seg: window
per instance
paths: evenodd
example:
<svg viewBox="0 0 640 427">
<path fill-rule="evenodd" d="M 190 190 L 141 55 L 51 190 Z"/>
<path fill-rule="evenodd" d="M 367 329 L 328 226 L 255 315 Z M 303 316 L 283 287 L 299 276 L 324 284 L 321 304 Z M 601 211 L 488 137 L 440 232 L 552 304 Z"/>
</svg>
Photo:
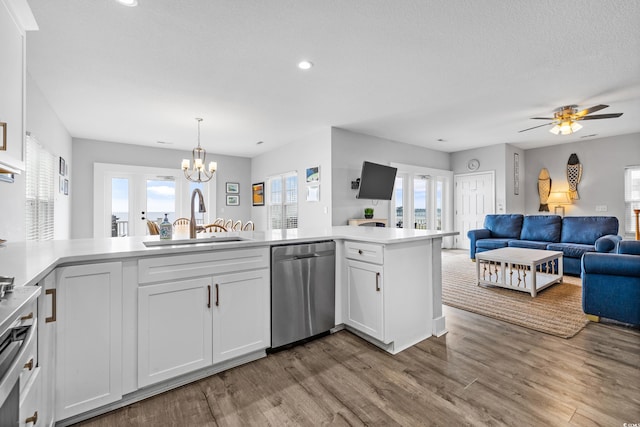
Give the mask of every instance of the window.
<svg viewBox="0 0 640 427">
<path fill-rule="evenodd" d="M 54 240 L 54 201 L 56 177 L 56 158 L 39 144 L 36 139 L 28 135 L 26 139 L 25 162 L 26 201 L 25 212 L 25 220 L 26 240 Z"/>
<path fill-rule="evenodd" d="M 291 172 L 283 175 L 279 175 L 268 178 L 268 197 L 267 197 L 269 217 L 269 229 L 289 229 L 298 227 L 298 197 L 297 172 Z"/>
<path fill-rule="evenodd" d="M 625 233 L 630 234 L 635 234 L 636 230 L 634 209 L 640 209 L 640 166 L 631 166 L 625 168 Z"/>
</svg>

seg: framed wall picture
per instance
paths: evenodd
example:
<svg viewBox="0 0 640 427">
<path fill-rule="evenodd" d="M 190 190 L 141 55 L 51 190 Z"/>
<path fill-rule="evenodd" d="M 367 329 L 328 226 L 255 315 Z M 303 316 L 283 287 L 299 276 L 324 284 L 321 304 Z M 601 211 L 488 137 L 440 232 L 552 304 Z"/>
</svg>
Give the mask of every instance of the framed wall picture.
<svg viewBox="0 0 640 427">
<path fill-rule="evenodd" d="M 514 195 L 519 195 L 519 155 L 518 153 L 514 153 Z"/>
<path fill-rule="evenodd" d="M 227 195 L 226 198 L 226 205 L 229 206 L 238 206 L 239 204 L 239 195 Z"/>
<path fill-rule="evenodd" d="M 264 193 L 264 182 L 259 182 L 261 183 L 256 183 L 252 184 L 252 198 L 253 206 L 262 206 L 265 204 Z"/>
<path fill-rule="evenodd" d="M 306 170 L 306 182 L 308 183 L 315 182 L 319 182 L 319 166 L 308 168 Z"/>
<path fill-rule="evenodd" d="M 311 202 L 318 202 L 320 199 L 319 190 L 320 186 L 318 185 L 311 185 L 307 187 L 307 196 L 306 201 Z"/>
<path fill-rule="evenodd" d="M 65 179 L 64 182 L 64 194 L 67 195 L 69 194 L 69 183 L 68 179 Z"/>
<path fill-rule="evenodd" d="M 227 182 L 226 185 L 226 193 L 231 194 L 238 194 L 239 192 L 239 183 L 233 182 Z"/>
<path fill-rule="evenodd" d="M 0 122 L 0 151 L 6 151 L 7 147 L 7 123 L 3 122 Z"/>
<path fill-rule="evenodd" d="M 59 174 L 63 176 L 66 176 L 66 162 L 64 158 L 60 157 L 59 160 Z"/>
</svg>

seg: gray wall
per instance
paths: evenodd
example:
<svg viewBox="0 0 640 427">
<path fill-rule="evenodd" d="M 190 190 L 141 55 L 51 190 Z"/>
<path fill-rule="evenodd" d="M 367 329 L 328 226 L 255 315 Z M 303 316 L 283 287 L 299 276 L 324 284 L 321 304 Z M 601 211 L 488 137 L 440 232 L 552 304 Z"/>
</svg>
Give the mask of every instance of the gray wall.
<svg viewBox="0 0 640 427">
<path fill-rule="evenodd" d="M 356 200 L 357 190 L 351 190 L 351 182 L 359 178 L 363 161 L 369 161 L 382 164 L 388 164 L 392 162 L 450 170 L 450 155 L 447 153 L 349 131 L 339 128 L 332 128 L 331 137 L 332 195 L 332 225 L 346 225 L 350 218 L 364 218 L 364 207 L 373 207 L 377 218 L 388 218 L 389 212 L 389 201 Z"/>
<path fill-rule="evenodd" d="M 294 171 L 298 172 L 298 212 L 300 228 L 331 227 L 332 184 L 331 161 L 331 133 L 328 127 L 327 128 L 302 137 L 286 145 L 252 158 L 252 182 L 266 182 L 268 177 Z M 319 202 L 306 202 L 307 189 L 306 176 L 306 168 L 320 166 L 320 198 Z M 266 206 L 257 206 L 252 208 L 252 214 L 257 230 L 266 230 L 268 218 Z"/>
<path fill-rule="evenodd" d="M 71 238 L 91 238 L 93 234 L 93 166 L 95 162 L 179 169 L 182 158 L 191 158 L 191 152 L 108 142 L 73 138 L 73 152 L 74 172 L 73 176 L 72 217 L 73 228 L 71 234 Z M 250 203 L 250 187 L 251 162 L 250 158 L 220 155 L 213 153 L 208 153 L 208 159 L 217 161 L 218 167 L 216 182 L 216 199 L 217 213 L 211 217 L 221 217 L 246 220 L 250 219 L 251 212 Z M 240 206 L 226 206 L 225 187 L 226 182 L 240 182 Z"/>
<path fill-rule="evenodd" d="M 538 214 L 539 201 L 537 190 L 537 176 L 542 168 L 548 168 L 552 181 L 552 191 L 566 191 L 568 187 L 566 172 L 567 161 L 572 153 L 576 153 L 583 167 L 583 175 L 578 187 L 580 199 L 565 207 L 566 215 L 575 216 L 587 215 L 616 216 L 620 222 L 620 232 L 624 231 L 624 167 L 632 165 L 640 165 L 640 133 L 584 141 L 526 150 L 527 165 L 524 183 L 527 189 L 525 210 L 527 214 Z M 607 212 L 596 211 L 596 205 L 606 205 Z"/>
</svg>

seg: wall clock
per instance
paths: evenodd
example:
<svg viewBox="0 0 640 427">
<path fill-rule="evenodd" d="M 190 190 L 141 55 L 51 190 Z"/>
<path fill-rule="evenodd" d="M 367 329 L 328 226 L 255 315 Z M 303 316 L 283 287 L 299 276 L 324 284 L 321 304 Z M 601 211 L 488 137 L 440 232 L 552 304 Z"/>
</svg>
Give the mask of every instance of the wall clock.
<svg viewBox="0 0 640 427">
<path fill-rule="evenodd" d="M 479 160 L 477 159 L 472 159 L 468 161 L 467 166 L 468 170 L 472 171 L 476 171 L 479 168 L 480 164 Z"/>
</svg>

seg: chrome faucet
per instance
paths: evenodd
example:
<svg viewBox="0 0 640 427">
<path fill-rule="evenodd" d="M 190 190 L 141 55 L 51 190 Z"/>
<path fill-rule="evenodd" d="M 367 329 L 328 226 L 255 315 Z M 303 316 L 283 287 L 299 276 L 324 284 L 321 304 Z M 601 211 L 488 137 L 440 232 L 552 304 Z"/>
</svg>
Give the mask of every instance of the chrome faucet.
<svg viewBox="0 0 640 427">
<path fill-rule="evenodd" d="M 206 209 L 202 192 L 197 188 L 195 188 L 192 193 L 191 198 L 191 211 L 190 224 L 189 233 L 190 231 L 189 238 L 196 238 L 196 224 L 194 206 L 194 199 L 197 193 L 199 200 L 199 212 L 202 213 L 206 212 Z"/>
</svg>

